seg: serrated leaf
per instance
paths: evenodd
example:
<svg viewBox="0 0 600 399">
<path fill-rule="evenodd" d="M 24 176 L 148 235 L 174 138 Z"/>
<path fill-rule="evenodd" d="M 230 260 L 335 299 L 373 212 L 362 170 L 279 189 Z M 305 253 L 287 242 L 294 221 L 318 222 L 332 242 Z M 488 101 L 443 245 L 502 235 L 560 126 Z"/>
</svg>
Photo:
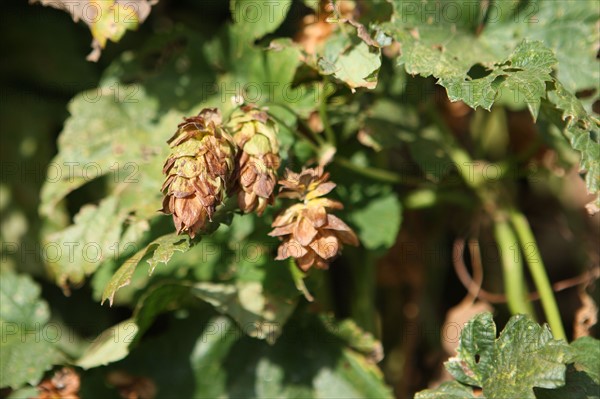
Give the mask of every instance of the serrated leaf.
<svg viewBox="0 0 600 399">
<path fill-rule="evenodd" d="M 357 228 L 356 230 L 362 244 L 369 249 L 381 249 L 390 248 L 395 242 L 397 234 L 400 228 L 402 217 L 402 209 L 398 198 L 393 194 L 389 194 L 380 198 L 371 200 L 365 207 L 352 212 L 350 219 Z"/>
<path fill-rule="evenodd" d="M 574 2 L 560 1 L 546 1 L 534 0 L 521 7 L 517 7 L 517 3 L 505 2 L 499 2 L 494 5 L 489 19 L 479 39 L 501 48 L 509 48 L 525 38 L 541 41 L 555 52 L 558 61 L 557 70 L 557 77 L 565 86 L 569 90 L 574 92 L 587 89 L 598 88 L 600 84 L 600 61 L 596 58 L 597 52 L 597 45 L 600 35 L 597 26 L 599 11 L 597 2 L 593 0 L 583 0 Z"/>
<path fill-rule="evenodd" d="M 126 261 L 115 273 L 106 286 L 103 293 L 101 303 L 108 299 L 111 306 L 116 292 L 121 288 L 130 284 L 134 271 L 145 256 L 151 251 L 152 255 L 148 262 L 150 265 L 149 274 L 151 274 L 158 263 L 167 263 L 176 251 L 183 252 L 187 251 L 190 247 L 189 237 L 185 236 L 180 236 L 174 233 L 160 237 L 153 241 Z"/>
<path fill-rule="evenodd" d="M 45 327 L 50 316 L 47 303 L 39 298 L 41 289 L 26 275 L 21 276 L 8 272 L 2 272 L 0 280 L 0 324 L 1 334 L 0 351 L 2 355 L 0 359 L 0 387 L 8 387 L 17 389 L 27 383 L 35 385 L 40 381 L 45 371 L 49 370 L 52 366 L 64 360 L 64 356 L 56 347 L 55 340 L 45 335 Z"/>
<path fill-rule="evenodd" d="M 445 87 L 451 101 L 461 100 L 473 108 L 482 107 L 489 110 L 498 97 L 500 91 L 512 96 L 515 102 L 525 102 L 534 118 L 538 115 L 541 99 L 546 96 L 546 82 L 552 80 L 550 73 L 557 62 L 553 52 L 540 42 L 533 42 L 523 41 L 506 60 L 494 64 L 488 76 L 478 79 L 471 79 L 466 73 L 460 76 L 440 77 L 438 83 Z"/>
<path fill-rule="evenodd" d="M 553 89 L 548 92 L 548 100 L 557 108 L 554 110 L 549 109 L 547 112 L 549 119 L 559 126 L 562 124 L 563 132 L 564 136 L 568 139 L 572 147 L 581 154 L 581 169 L 586 171 L 586 186 L 589 193 L 596 194 L 600 189 L 600 122 L 589 116 L 585 109 L 577 97 L 573 94 L 566 90 L 560 82 L 555 82 Z M 600 205 L 600 199 L 596 199 L 598 205 Z"/>
<path fill-rule="evenodd" d="M 563 78 L 570 90 L 600 89 L 600 71 L 596 45 L 599 34 L 597 29 L 598 9 L 591 1 L 581 1 L 571 7 L 564 2 L 536 1 L 521 4 L 517 2 L 496 2 L 490 10 L 487 21 L 480 26 L 484 30 L 477 34 L 443 13 L 444 7 L 435 2 L 396 1 L 395 15 L 391 23 L 381 25 L 382 29 L 396 39 L 402 48 L 398 61 L 410 75 L 435 76 L 440 84 L 446 87 L 449 98 L 454 101 L 461 100 L 474 108 L 480 106 L 488 110 L 495 103 L 518 105 L 526 104 L 535 120 L 538 115 L 541 99 L 554 94 L 546 88 L 555 85 L 557 94 L 550 101 L 556 104 L 556 97 L 563 97 L 560 102 L 580 102 L 560 83 Z M 586 170 L 586 184 L 590 193 L 596 194 L 600 188 L 600 146 L 598 142 L 598 123 L 568 124 L 565 134 L 574 148 L 582 153 L 582 169 Z M 558 68 L 558 79 L 552 78 L 550 72 Z M 600 197 L 594 205 L 600 207 Z M 478 67 L 485 73 L 474 71 Z M 576 108 L 586 109 L 580 104 Z"/>
<path fill-rule="evenodd" d="M 570 359 L 571 355 L 568 345 L 563 341 L 555 341 L 547 326 L 541 326 L 522 315 L 513 316 L 509 321 L 497 340 L 496 337 L 496 328 L 490 313 L 481 313 L 468 322 L 461 334 L 461 340 L 457 351 L 458 355 L 445 363 L 447 370 L 460 382 L 481 387 L 486 398 L 491 399 L 512 398 L 535 399 L 533 387 L 556 388 L 565 385 L 566 364 Z"/>
</svg>

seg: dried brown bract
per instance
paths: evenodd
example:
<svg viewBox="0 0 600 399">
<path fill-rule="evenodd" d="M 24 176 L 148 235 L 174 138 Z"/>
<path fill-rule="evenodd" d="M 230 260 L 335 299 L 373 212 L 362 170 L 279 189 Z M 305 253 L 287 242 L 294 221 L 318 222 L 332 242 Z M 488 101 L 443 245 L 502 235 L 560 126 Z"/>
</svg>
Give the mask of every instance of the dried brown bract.
<svg viewBox="0 0 600 399">
<path fill-rule="evenodd" d="M 80 379 L 79 375 L 71 368 L 65 367 L 55 372 L 55 374 L 51 378 L 43 380 L 37 387 L 39 394 L 36 399 L 79 399 Z"/>
<path fill-rule="evenodd" d="M 299 199 L 301 203 L 293 205 L 276 218 L 272 225 L 274 229 L 270 232 L 271 236 L 280 237 L 283 241 L 278 250 L 277 260 L 281 260 L 291 257 L 295 258 L 297 264 L 303 271 L 307 271 L 313 266 L 323 269 L 327 268 L 330 261 L 341 252 L 343 244 L 358 245 L 359 241 L 352 229 L 336 216 L 328 212 L 334 209 L 342 209 L 343 205 L 339 202 L 322 197 L 331 192 L 336 187 L 335 183 L 328 181 L 329 175 L 320 168 L 304 169 L 301 173 L 294 173 L 288 170 L 285 178 L 279 182 L 282 187 L 279 196 L 285 198 Z"/>
<path fill-rule="evenodd" d="M 222 202 L 225 193 L 234 168 L 235 154 L 235 146 L 231 137 L 222 129 L 220 112 L 215 109 L 204 109 L 198 116 L 187 118 L 178 126 L 178 130 L 168 142 L 172 149 L 170 154 L 164 165 L 163 172 L 167 177 L 162 187 L 162 191 L 165 195 L 162 212 L 173 215 L 173 220 L 178 233 L 187 232 L 192 239 L 206 224 L 212 217 L 218 204 Z"/>
</svg>

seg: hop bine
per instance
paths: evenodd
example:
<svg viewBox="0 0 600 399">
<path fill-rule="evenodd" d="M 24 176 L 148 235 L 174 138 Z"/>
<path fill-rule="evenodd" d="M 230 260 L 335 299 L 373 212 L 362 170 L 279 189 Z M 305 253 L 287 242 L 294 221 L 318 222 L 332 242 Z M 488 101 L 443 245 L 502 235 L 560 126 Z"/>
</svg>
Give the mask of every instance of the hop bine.
<svg viewBox="0 0 600 399">
<path fill-rule="evenodd" d="M 267 113 L 252 106 L 246 106 L 234 111 L 227 126 L 240 150 L 238 157 L 238 175 L 235 180 L 238 184 L 238 206 L 245 213 L 255 212 L 261 216 L 268 204 L 272 204 L 274 199 L 273 193 L 277 180 L 277 170 L 280 164 L 279 149 L 279 143 L 277 137 L 277 126 Z"/>
<path fill-rule="evenodd" d="M 275 219 L 272 225 L 273 229 L 268 235 L 280 237 L 283 241 L 278 250 L 277 260 L 281 260 L 291 257 L 295 258 L 298 267 L 304 271 L 309 270 L 313 265 L 317 268 L 326 269 L 330 261 L 341 251 L 343 244 L 358 245 L 359 241 L 352 229 L 336 216 L 328 213 L 329 210 L 342 209 L 343 205 L 338 201 L 322 198 L 336 187 L 335 183 L 328 181 L 329 175 L 320 168 L 304 169 L 299 175 L 287 170 L 285 179 L 279 182 L 282 187 L 279 194 L 280 197 L 298 199 L 303 202 L 291 206 Z"/>
<path fill-rule="evenodd" d="M 218 204 L 222 202 L 233 171 L 235 158 L 235 145 L 232 139 L 223 129 L 221 125 L 221 115 L 217 109 L 204 109 L 195 117 L 185 118 L 184 122 L 179 125 L 175 134 L 168 142 L 171 148 L 171 153 L 164 164 L 163 173 L 167 176 L 162 188 L 164 196 L 162 212 L 166 214 L 172 214 L 177 233 L 187 232 L 192 239 L 206 224 L 212 217 Z"/>
</svg>

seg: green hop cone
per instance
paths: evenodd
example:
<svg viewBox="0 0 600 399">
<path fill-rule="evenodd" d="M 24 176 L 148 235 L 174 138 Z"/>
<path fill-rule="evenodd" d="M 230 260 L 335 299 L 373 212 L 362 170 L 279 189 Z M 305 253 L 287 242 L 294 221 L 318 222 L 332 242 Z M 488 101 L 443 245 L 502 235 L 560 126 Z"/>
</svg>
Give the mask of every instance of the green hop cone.
<svg viewBox="0 0 600 399">
<path fill-rule="evenodd" d="M 274 197 L 273 193 L 277 180 L 277 170 L 280 164 L 279 149 L 279 144 L 277 136 L 277 126 L 267 113 L 253 106 L 244 106 L 233 113 L 227 126 L 240 150 L 238 161 L 238 174 L 237 178 L 238 204 L 240 209 L 245 213 L 255 212 L 261 216 L 268 204 L 272 204 Z"/>
<path fill-rule="evenodd" d="M 206 224 L 212 217 L 218 204 L 222 202 L 230 181 L 235 162 L 235 152 L 236 148 L 232 138 L 224 131 L 221 125 L 221 115 L 217 109 L 204 109 L 196 116 L 187 118 L 178 126 L 178 130 L 168 142 L 171 148 L 171 153 L 164 164 L 163 172 L 167 177 L 161 189 L 165 195 L 162 212 L 166 214 L 172 214 L 175 226 L 179 234 L 186 231 L 192 239 Z"/>
</svg>

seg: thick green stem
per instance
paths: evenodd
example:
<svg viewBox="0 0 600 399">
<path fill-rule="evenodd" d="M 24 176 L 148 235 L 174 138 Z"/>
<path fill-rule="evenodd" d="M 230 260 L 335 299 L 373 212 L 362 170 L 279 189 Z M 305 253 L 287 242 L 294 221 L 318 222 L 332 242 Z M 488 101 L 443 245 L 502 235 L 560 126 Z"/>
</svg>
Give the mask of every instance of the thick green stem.
<svg viewBox="0 0 600 399">
<path fill-rule="evenodd" d="M 527 220 L 523 214 L 513 209 L 510 213 L 510 219 L 513 225 L 519 241 L 522 250 L 526 257 L 527 263 L 537 289 L 549 325 L 556 339 L 562 339 L 566 340 L 566 336 L 555 297 L 534 236 Z"/>
<path fill-rule="evenodd" d="M 504 285 L 509 309 L 512 314 L 526 314 L 534 318 L 534 313 L 531 304 L 528 299 L 528 291 L 525 282 L 525 278 L 523 268 L 522 257 L 517 243 L 517 239 L 511 226 L 506 220 L 498 220 L 494 225 L 494 231 L 495 239 L 498 245 L 501 261 L 503 268 Z"/>
<path fill-rule="evenodd" d="M 375 302 L 376 288 L 376 266 L 377 256 L 369 250 L 362 255 L 352 256 L 352 263 L 354 283 L 354 290 L 351 301 L 351 314 L 356 323 L 366 331 L 370 332 L 377 336 L 377 315 Z"/>
</svg>

